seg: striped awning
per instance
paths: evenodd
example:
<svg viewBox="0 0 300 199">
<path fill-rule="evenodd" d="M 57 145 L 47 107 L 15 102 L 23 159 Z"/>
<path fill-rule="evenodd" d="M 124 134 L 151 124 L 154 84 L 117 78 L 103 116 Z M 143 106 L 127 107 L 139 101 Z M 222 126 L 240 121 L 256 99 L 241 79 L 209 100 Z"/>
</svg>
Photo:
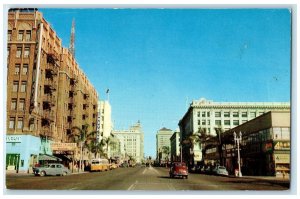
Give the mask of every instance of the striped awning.
<svg viewBox="0 0 300 199">
<path fill-rule="evenodd" d="M 63 160 L 57 157 L 46 154 L 42 154 L 38 156 L 40 157 L 37 159 L 41 160 L 54 161 L 61 161 Z"/>
</svg>

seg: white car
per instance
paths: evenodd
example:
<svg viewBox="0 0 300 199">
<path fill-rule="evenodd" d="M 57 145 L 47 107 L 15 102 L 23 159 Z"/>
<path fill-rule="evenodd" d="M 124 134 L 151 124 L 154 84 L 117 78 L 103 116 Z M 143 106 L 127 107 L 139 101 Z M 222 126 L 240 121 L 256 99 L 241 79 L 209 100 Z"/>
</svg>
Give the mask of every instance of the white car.
<svg viewBox="0 0 300 199">
<path fill-rule="evenodd" d="M 213 169 L 212 173 L 216 175 L 223 175 L 228 176 L 228 172 L 226 168 L 223 166 L 217 166 Z"/>
</svg>

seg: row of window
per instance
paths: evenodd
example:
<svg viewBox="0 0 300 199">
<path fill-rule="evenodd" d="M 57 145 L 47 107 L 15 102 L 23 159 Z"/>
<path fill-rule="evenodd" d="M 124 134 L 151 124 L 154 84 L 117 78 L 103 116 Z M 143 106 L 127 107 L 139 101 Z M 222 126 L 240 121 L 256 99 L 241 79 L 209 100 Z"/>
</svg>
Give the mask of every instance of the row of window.
<svg viewBox="0 0 300 199">
<path fill-rule="evenodd" d="M 24 52 L 23 56 L 24 58 L 28 58 L 30 54 L 30 46 L 29 48 L 28 46 L 24 48 Z M 22 47 L 17 47 L 16 56 L 16 58 L 21 58 L 22 54 Z M 9 58 L 10 52 L 10 48 L 8 48 L 7 51 L 7 55 Z"/>
<path fill-rule="evenodd" d="M 211 124 L 210 120 L 198 120 L 198 125 L 209 125 Z M 222 120 L 215 120 L 215 125 L 220 126 L 222 125 Z M 224 120 L 223 123 L 225 125 L 231 125 L 231 120 Z M 238 125 L 240 124 L 239 120 L 233 120 L 232 123 L 234 125 Z M 247 122 L 247 120 L 242 120 L 242 124 L 243 123 Z"/>
<path fill-rule="evenodd" d="M 22 69 L 22 75 L 27 75 L 28 71 L 28 64 L 23 64 Z M 20 75 L 21 65 L 22 64 L 15 64 L 15 69 L 14 74 L 18 75 L 19 73 Z"/>
<path fill-rule="evenodd" d="M 25 99 L 23 98 L 19 99 L 19 104 L 18 102 L 17 104 L 17 100 L 18 99 L 14 98 L 11 100 L 11 110 L 17 110 L 17 106 L 18 103 L 18 111 L 19 110 L 24 111 L 25 109 Z"/>
<path fill-rule="evenodd" d="M 17 120 L 17 122 L 16 124 L 16 119 L 15 117 L 11 117 L 9 121 L 9 129 L 15 129 L 15 125 L 17 124 L 16 129 L 17 128 L 18 129 L 22 129 L 23 127 L 23 117 L 19 117 Z"/>
<path fill-rule="evenodd" d="M 14 92 L 18 92 L 19 90 L 19 81 L 13 81 L 13 85 L 12 90 Z M 26 92 L 27 82 L 25 81 L 21 81 L 20 92 Z"/>
<path fill-rule="evenodd" d="M 227 111 L 229 112 L 223 112 L 223 117 L 231 117 L 232 114 L 232 117 L 239 117 L 240 115 L 240 113 L 236 111 L 237 112 L 231 112 Z M 210 117 L 210 112 L 203 111 L 203 112 L 198 111 L 197 114 L 197 115 L 199 118 L 201 114 L 202 117 Z M 249 116 L 252 118 L 256 117 L 256 112 L 251 112 L 250 111 Z M 221 117 L 221 111 L 216 111 L 218 112 L 214 112 L 216 118 L 217 117 Z M 241 116 L 244 117 L 248 117 L 248 112 L 241 112 Z M 259 112 L 259 115 L 261 115 L 265 112 Z"/>
<path fill-rule="evenodd" d="M 18 31 L 17 41 L 23 41 L 25 38 L 25 41 L 30 41 L 31 39 L 31 30 L 25 30 L 27 31 L 21 30 Z M 12 30 L 8 30 L 8 41 L 11 41 L 12 39 Z"/>
</svg>

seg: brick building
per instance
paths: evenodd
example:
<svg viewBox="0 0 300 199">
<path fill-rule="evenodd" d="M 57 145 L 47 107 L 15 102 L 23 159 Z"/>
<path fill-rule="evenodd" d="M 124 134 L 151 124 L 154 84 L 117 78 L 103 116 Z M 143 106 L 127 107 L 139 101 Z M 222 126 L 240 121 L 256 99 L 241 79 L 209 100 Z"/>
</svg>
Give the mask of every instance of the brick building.
<svg viewBox="0 0 300 199">
<path fill-rule="evenodd" d="M 71 128 L 75 126 L 81 127 L 87 123 L 89 126 L 88 132 L 96 130 L 98 93 L 97 92 L 77 63 L 70 51 L 62 46 L 61 40 L 43 17 L 42 13 L 34 9 L 11 9 L 8 13 L 7 52 L 7 125 L 6 148 L 6 169 L 25 171 L 30 170 L 34 163 L 42 159 L 56 159 L 54 151 L 55 149 L 51 147 L 51 143 L 60 143 L 62 144 L 70 142 Z M 68 154 L 63 151 L 57 152 L 63 155 L 68 155 L 73 154 L 73 159 L 78 159 L 78 151 L 75 147 L 74 151 Z"/>
</svg>

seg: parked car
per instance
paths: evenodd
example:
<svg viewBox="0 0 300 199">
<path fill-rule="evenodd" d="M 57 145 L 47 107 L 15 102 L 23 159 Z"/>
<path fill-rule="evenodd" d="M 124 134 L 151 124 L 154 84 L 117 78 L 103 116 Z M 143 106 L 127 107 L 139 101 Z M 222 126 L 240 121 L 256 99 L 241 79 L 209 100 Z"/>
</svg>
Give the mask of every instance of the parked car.
<svg viewBox="0 0 300 199">
<path fill-rule="evenodd" d="M 173 162 L 170 167 L 169 174 L 171 178 L 178 177 L 184 178 L 184 176 L 187 180 L 188 176 L 188 170 L 186 164 L 183 162 Z"/>
<path fill-rule="evenodd" d="M 216 175 L 223 175 L 228 176 L 228 172 L 226 168 L 223 166 L 216 166 L 212 171 L 213 174 Z"/>
<path fill-rule="evenodd" d="M 63 176 L 67 175 L 71 173 L 70 170 L 63 165 L 58 163 L 53 163 L 40 167 L 38 167 L 34 168 L 34 173 L 37 177 L 37 175 L 41 176 L 52 175 L 59 175 Z"/>
<path fill-rule="evenodd" d="M 118 168 L 118 165 L 114 163 L 112 163 L 111 165 L 110 163 L 110 168 L 111 170 L 114 169 Z"/>
</svg>

